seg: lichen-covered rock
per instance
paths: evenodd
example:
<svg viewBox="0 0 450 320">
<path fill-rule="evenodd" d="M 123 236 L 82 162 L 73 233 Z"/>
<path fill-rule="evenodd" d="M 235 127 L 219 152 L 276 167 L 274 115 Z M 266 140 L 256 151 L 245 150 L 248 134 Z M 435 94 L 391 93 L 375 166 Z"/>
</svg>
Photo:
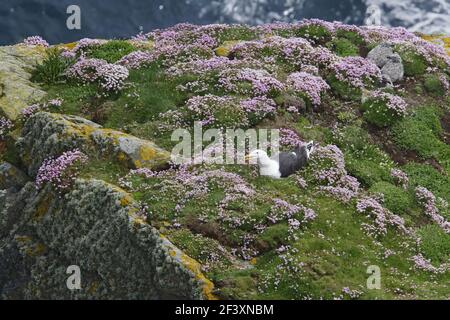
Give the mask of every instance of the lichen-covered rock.
<svg viewBox="0 0 450 320">
<path fill-rule="evenodd" d="M 63 196 L 54 193 L 49 185 L 39 191 L 33 183 L 29 183 L 21 190 L 14 194 L 0 194 L 0 205 L 4 197 L 9 197 L 6 205 L 0 207 L 0 295 L 4 298 L 47 299 L 143 299 L 176 298 L 193 299 L 212 298 L 212 283 L 201 274 L 199 264 L 185 255 L 137 215 L 139 208 L 130 196 L 119 188 L 97 180 L 77 180 L 73 190 Z M 81 273 L 81 290 L 68 290 L 66 283 L 68 276 L 65 271 L 72 265 L 79 266 Z"/>
<path fill-rule="evenodd" d="M 390 80 L 390 82 L 394 83 L 402 80 L 404 76 L 404 68 L 401 57 L 397 54 L 392 54 L 394 55 L 389 55 L 387 58 L 388 60 L 386 64 L 381 68 L 381 73 L 383 77 Z"/>
<path fill-rule="evenodd" d="M 388 62 L 388 58 L 387 57 L 393 54 L 395 54 L 391 45 L 386 43 L 382 43 L 374 48 L 368 53 L 367 58 L 377 65 L 380 69 L 381 68 Z"/>
<path fill-rule="evenodd" d="M 140 139 L 130 135 L 117 131 L 103 128 L 99 125 L 80 117 L 70 116 L 41 112 L 30 117 L 24 126 L 22 134 L 17 143 L 23 161 L 28 167 L 28 174 L 34 177 L 45 158 L 59 155 L 66 151 L 77 148 L 89 155 L 108 158 L 121 163 L 130 168 L 137 168 L 146 167 L 153 168 L 165 165 L 170 159 L 170 154 L 149 141 Z"/>
<path fill-rule="evenodd" d="M 0 189 L 8 189 L 12 188 L 19 189 L 25 185 L 28 180 L 27 176 L 20 170 L 14 166 L 6 162 L 2 162 L 4 163 L 0 163 Z"/>
<path fill-rule="evenodd" d="M 45 48 L 38 46 L 31 46 L 18 45 L 10 46 L 0 47 L 0 114 L 5 116 L 12 120 L 16 120 L 22 109 L 29 105 L 39 101 L 47 94 L 35 84 L 30 81 L 31 76 L 30 71 L 33 67 L 42 62 L 46 55 Z"/>
<path fill-rule="evenodd" d="M 243 41 L 233 40 L 228 40 L 230 41 L 226 41 L 217 48 L 215 50 L 216 55 L 223 57 L 227 57 L 230 55 L 231 51 L 234 46 Z"/>
<path fill-rule="evenodd" d="M 390 44 L 382 43 L 371 50 L 368 54 L 367 58 L 376 64 L 381 70 L 382 75 L 385 80 L 392 83 L 397 82 L 402 80 L 404 76 L 404 68 L 401 57 L 396 52 L 395 54 L 392 47 Z"/>
</svg>

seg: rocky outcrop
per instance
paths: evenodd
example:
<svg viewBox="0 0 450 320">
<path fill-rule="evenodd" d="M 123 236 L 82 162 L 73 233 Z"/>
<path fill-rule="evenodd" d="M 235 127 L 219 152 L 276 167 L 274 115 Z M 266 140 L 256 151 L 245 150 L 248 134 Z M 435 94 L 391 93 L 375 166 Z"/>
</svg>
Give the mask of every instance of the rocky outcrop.
<svg viewBox="0 0 450 320">
<path fill-rule="evenodd" d="M 392 46 L 389 44 L 384 43 L 377 46 L 371 50 L 368 54 L 367 58 L 377 65 L 381 69 L 381 73 L 385 80 L 391 83 L 394 83 L 402 80 L 404 76 L 404 68 L 401 57 L 396 53 L 394 53 Z"/>
<path fill-rule="evenodd" d="M 15 188 L 13 189 L 20 189 L 28 181 L 28 177 L 20 170 L 14 166 L 6 162 L 0 164 L 0 190 Z"/>
<path fill-rule="evenodd" d="M 130 168 L 137 168 L 146 167 L 153 168 L 166 165 L 170 159 L 170 154 L 149 141 L 140 139 L 115 130 L 105 129 L 95 123 L 79 117 L 42 112 L 34 115 L 25 123 L 22 134 L 17 143 L 23 161 L 27 166 L 29 175 L 34 177 L 45 158 L 60 155 L 66 151 L 77 148 L 90 156 L 106 158 L 119 162 Z"/>
<path fill-rule="evenodd" d="M 38 46 L 31 46 L 18 45 L 12 46 L 0 47 L 0 116 L 3 115 L 12 120 L 16 120 L 22 109 L 29 105 L 40 101 L 46 94 L 44 91 L 40 90 L 38 86 L 30 81 L 31 76 L 30 71 L 33 67 L 42 62 L 46 55 L 45 48 Z"/>
<path fill-rule="evenodd" d="M 186 256 L 138 216 L 139 207 L 125 191 L 101 181 L 93 180 L 78 180 L 71 191 L 63 195 L 53 192 L 49 186 L 37 191 L 35 184 L 29 182 L 17 193 L 10 190 L 0 192 L 0 298 L 39 299 L 174 299 L 178 298 L 191 299 L 211 298 L 212 284 L 201 273 L 199 264 Z M 70 290 L 67 286 L 67 267 L 77 265 L 81 272 L 81 290 Z"/>
</svg>

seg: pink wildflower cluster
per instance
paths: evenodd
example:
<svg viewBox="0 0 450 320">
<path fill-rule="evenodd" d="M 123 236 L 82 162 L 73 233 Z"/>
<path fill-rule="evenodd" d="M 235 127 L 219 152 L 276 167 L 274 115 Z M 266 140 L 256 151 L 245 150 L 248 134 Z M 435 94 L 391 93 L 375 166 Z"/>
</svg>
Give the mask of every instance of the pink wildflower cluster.
<svg viewBox="0 0 450 320">
<path fill-rule="evenodd" d="M 328 65 L 336 60 L 336 56 L 330 51 L 322 46 L 314 47 L 305 39 L 301 38 L 286 38 L 275 36 L 259 40 L 243 42 L 235 45 L 232 49 L 232 54 L 240 59 L 260 59 L 267 55 L 269 51 L 271 56 L 280 59 L 287 65 L 294 67 L 294 69 L 300 70 L 303 65 L 313 65 L 315 66 Z"/>
<path fill-rule="evenodd" d="M 0 117 L 0 139 L 4 139 L 5 135 L 12 129 L 14 125 L 13 124 L 10 120 L 4 117 Z"/>
<path fill-rule="evenodd" d="M 366 86 L 366 82 L 373 82 L 377 80 L 381 80 L 381 72 L 379 68 L 372 62 L 367 59 L 360 57 L 354 57 L 352 56 L 343 58 L 331 65 L 330 68 L 334 72 L 337 79 L 343 82 L 345 82 L 357 88 L 362 88 Z"/>
<path fill-rule="evenodd" d="M 396 183 L 400 185 L 406 190 L 408 187 L 409 179 L 406 173 L 398 169 L 392 169 L 390 173 L 392 178 L 394 179 Z"/>
<path fill-rule="evenodd" d="M 367 214 L 367 217 L 372 217 L 374 220 L 374 224 L 362 224 L 368 234 L 372 236 L 381 236 L 386 235 L 388 230 L 388 226 L 392 226 L 398 228 L 406 234 L 410 234 L 410 231 L 405 227 L 403 218 L 394 214 L 388 210 L 383 207 L 378 200 L 372 197 L 366 196 L 358 199 L 356 209 L 359 213 Z"/>
<path fill-rule="evenodd" d="M 346 175 L 345 164 L 344 156 L 342 152 L 337 146 L 333 145 L 328 145 L 324 147 L 318 147 L 311 160 L 313 165 L 316 169 L 314 173 L 314 177 L 318 182 L 323 183 L 327 185 L 332 185 L 338 182 L 341 178 L 341 177 Z"/>
<path fill-rule="evenodd" d="M 329 86 L 321 77 L 315 76 L 305 72 L 297 72 L 289 75 L 287 79 L 287 82 L 290 87 L 297 92 L 305 95 L 313 105 L 317 106 L 321 104 L 321 94 L 330 88 Z"/>
<path fill-rule="evenodd" d="M 315 219 L 317 215 L 313 209 L 308 208 L 301 205 L 295 205 L 291 204 L 284 200 L 277 198 L 273 199 L 274 203 L 271 209 L 270 214 L 266 217 L 270 222 L 274 224 L 283 220 L 287 220 L 291 228 L 295 230 L 299 228 L 301 223 L 311 221 Z M 299 213 L 303 213 L 303 217 L 301 221 L 297 219 Z"/>
<path fill-rule="evenodd" d="M 102 88 L 107 91 L 112 92 L 110 91 L 117 92 L 124 88 L 125 82 L 129 75 L 128 69 L 122 66 L 108 63 L 104 60 L 100 59 L 88 59 L 81 57 L 77 62 L 66 71 L 67 76 L 85 83 L 99 81 Z"/>
<path fill-rule="evenodd" d="M 304 143 L 300 138 L 298 134 L 293 130 L 288 128 L 282 128 L 279 130 L 280 136 L 280 145 L 283 146 L 293 148 L 298 147 L 298 146 L 303 144 Z"/>
<path fill-rule="evenodd" d="M 225 96 L 217 96 L 210 94 L 203 96 L 195 96 L 189 99 L 186 104 L 187 109 L 195 120 L 200 120 L 203 126 L 210 125 L 216 122 L 215 113 L 218 110 L 223 110 L 226 108 L 234 106 L 236 101 L 233 97 Z M 247 125 L 244 113 L 242 113 L 242 125 Z"/>
<path fill-rule="evenodd" d="M 437 206 L 436 200 L 437 200 L 433 193 L 427 189 L 420 186 L 415 189 L 415 193 L 416 197 L 420 204 L 424 207 L 425 213 L 428 216 L 443 229 L 446 233 L 450 233 L 450 222 L 445 219 L 444 217 L 439 214 L 439 210 Z"/>
<path fill-rule="evenodd" d="M 324 186 L 319 186 L 320 190 L 322 190 L 326 192 L 335 198 L 345 203 L 350 201 L 358 195 L 359 191 L 360 184 L 357 179 L 349 175 L 343 175 L 334 185 Z"/>
<path fill-rule="evenodd" d="M 439 77 L 439 79 L 446 93 L 446 95 L 449 95 L 450 91 L 450 83 L 447 76 L 444 74 L 440 74 Z"/>
<path fill-rule="evenodd" d="M 433 265 L 430 260 L 425 258 L 422 254 L 419 253 L 419 254 L 412 257 L 411 259 L 414 263 L 414 264 L 417 269 L 429 272 L 436 274 L 441 274 L 446 272 L 450 270 L 450 263 L 444 263 L 438 267 L 433 266 Z"/>
<path fill-rule="evenodd" d="M 248 68 L 241 69 L 232 69 L 221 72 L 219 81 L 219 85 L 229 92 L 253 95 L 267 95 L 280 92 L 284 89 L 284 84 L 275 78 L 266 71 L 264 70 L 259 70 Z M 251 88 L 242 85 L 243 83 L 247 83 L 251 84 Z"/>
<path fill-rule="evenodd" d="M 25 107 L 21 112 L 22 117 L 26 120 L 34 114 L 41 111 L 46 111 L 50 107 L 61 107 L 64 100 L 60 99 L 53 99 L 46 102 L 48 103 L 35 104 Z"/>
<path fill-rule="evenodd" d="M 39 36 L 31 36 L 25 39 L 24 39 L 23 43 L 27 46 L 36 46 L 49 47 L 49 43 Z"/>
<path fill-rule="evenodd" d="M 343 289 L 342 287 L 342 293 L 346 295 L 350 298 L 352 299 L 356 299 L 360 297 L 361 296 L 363 292 L 362 292 L 358 290 L 352 290 L 348 287 L 344 287 Z"/>
<path fill-rule="evenodd" d="M 120 65 L 112 64 L 107 63 L 100 66 L 97 70 L 98 76 L 100 80 L 100 84 L 103 89 L 109 92 L 117 92 L 123 89 L 125 85 L 125 82 L 129 75 L 128 69 Z"/>
<path fill-rule="evenodd" d="M 119 65 L 124 66 L 128 69 L 138 69 L 147 65 L 155 60 L 154 56 L 152 53 L 145 51 L 134 51 L 120 59 L 117 63 Z"/>
<path fill-rule="evenodd" d="M 63 191 L 68 189 L 72 184 L 76 177 L 76 173 L 73 169 L 75 165 L 86 163 L 88 159 L 86 155 L 77 149 L 65 152 L 60 156 L 56 158 L 49 158 L 44 161 L 38 171 L 36 179 L 36 186 L 39 190 L 45 183 L 49 183 L 58 190 Z"/>
<path fill-rule="evenodd" d="M 83 52 L 90 48 L 99 46 L 105 43 L 106 43 L 106 41 L 97 39 L 84 38 L 80 40 L 79 40 L 73 50 L 73 52 Z"/>
<path fill-rule="evenodd" d="M 396 95 L 386 92 L 384 92 L 380 90 L 376 90 L 376 91 L 371 92 L 369 96 L 369 99 L 377 101 L 383 101 L 386 105 L 387 108 L 391 110 L 396 114 L 399 116 L 405 116 L 407 113 L 407 108 L 408 106 L 404 99 Z"/>
<path fill-rule="evenodd" d="M 274 100 L 269 98 L 263 97 L 252 97 L 254 98 L 245 99 L 240 101 L 240 106 L 245 112 L 258 120 L 262 119 L 272 114 L 276 111 L 276 104 Z"/>
</svg>

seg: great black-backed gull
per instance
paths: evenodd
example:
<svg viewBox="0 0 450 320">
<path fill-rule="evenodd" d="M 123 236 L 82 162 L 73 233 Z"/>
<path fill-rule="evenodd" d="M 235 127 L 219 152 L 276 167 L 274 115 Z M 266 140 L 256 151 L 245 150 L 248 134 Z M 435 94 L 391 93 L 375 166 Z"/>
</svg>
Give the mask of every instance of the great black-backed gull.
<svg viewBox="0 0 450 320">
<path fill-rule="evenodd" d="M 289 152 L 282 152 L 274 156 L 270 157 L 268 155 L 265 151 L 257 149 L 249 153 L 245 158 L 247 160 L 252 161 L 256 160 L 256 163 L 259 167 L 259 172 L 261 176 L 266 176 L 277 179 L 287 177 L 291 175 L 300 169 L 305 166 L 310 157 L 310 156 L 314 149 L 314 142 L 312 141 L 304 145 L 300 146 Z"/>
</svg>

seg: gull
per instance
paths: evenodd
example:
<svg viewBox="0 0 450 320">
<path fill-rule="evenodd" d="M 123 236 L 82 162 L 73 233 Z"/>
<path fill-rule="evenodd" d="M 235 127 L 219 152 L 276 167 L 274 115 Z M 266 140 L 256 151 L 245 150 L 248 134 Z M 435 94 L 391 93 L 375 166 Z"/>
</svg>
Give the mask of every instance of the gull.
<svg viewBox="0 0 450 320">
<path fill-rule="evenodd" d="M 245 158 L 246 161 L 255 161 L 259 168 L 259 172 L 261 176 L 267 176 L 276 179 L 288 177 L 305 166 L 309 159 L 311 154 L 314 150 L 314 142 L 311 141 L 306 144 L 297 147 L 293 150 L 288 152 L 282 152 L 271 157 L 265 151 L 258 149 L 251 151 Z"/>
</svg>

